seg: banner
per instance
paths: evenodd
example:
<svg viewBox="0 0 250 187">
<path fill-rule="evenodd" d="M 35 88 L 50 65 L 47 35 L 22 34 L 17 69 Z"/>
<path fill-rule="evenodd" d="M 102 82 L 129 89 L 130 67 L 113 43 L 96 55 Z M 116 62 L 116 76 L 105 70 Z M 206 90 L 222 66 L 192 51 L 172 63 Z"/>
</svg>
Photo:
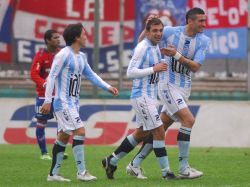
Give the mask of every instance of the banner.
<svg viewBox="0 0 250 187">
<path fill-rule="evenodd" d="M 12 0 L 0 0 L 0 62 L 9 63 L 11 63 L 11 28 L 12 24 L 13 8 L 13 4 Z"/>
<path fill-rule="evenodd" d="M 205 0 L 189 0 L 189 8 L 195 7 L 199 7 L 203 9 L 206 13 L 207 17 L 207 23 L 206 27 L 205 34 L 211 38 L 211 44 L 209 52 L 206 58 L 210 58 L 227 59 L 236 58 L 247 59 L 248 32 L 247 28 L 248 24 L 248 0 L 215 0 L 211 1 Z"/>
<path fill-rule="evenodd" d="M 55 0 L 51 1 L 39 0 L 26 0 L 24 1 L 19 1 L 18 4 L 13 24 L 14 36 L 17 52 L 16 61 L 20 62 L 31 63 L 35 52 L 44 45 L 43 38 L 44 32 L 48 29 L 55 29 L 62 33 L 64 29 L 68 24 L 81 22 L 85 27 L 87 35 L 87 47 L 83 51 L 87 53 L 90 65 L 92 62 L 94 39 L 94 5 L 95 0 Z M 100 32 L 99 32 L 100 58 L 100 65 L 99 67 L 101 72 L 107 72 L 118 71 L 119 60 L 118 47 L 119 43 L 120 21 L 119 15 L 120 9 L 119 0 L 99 0 L 99 9 L 100 21 L 99 26 Z M 124 61 L 129 62 L 129 55 L 131 50 L 134 37 L 134 0 L 126 0 L 125 5 L 125 10 L 124 33 L 124 57 Z M 63 40 L 62 41 L 62 45 L 64 45 Z M 127 67 L 126 62 L 125 65 Z"/>
<path fill-rule="evenodd" d="M 249 123 L 250 103 L 244 101 L 240 102 L 230 101 L 191 101 L 189 104 L 191 112 L 195 118 L 195 124 L 192 130 L 191 142 L 191 146 L 202 147 L 250 147 L 250 127 Z M 136 127 L 135 117 L 135 113 L 128 100 L 96 100 L 80 100 L 80 116 L 85 126 L 86 134 L 85 143 L 93 145 L 119 145 L 127 135 L 131 134 Z M 36 120 L 34 117 L 35 109 L 34 105 L 35 99 L 30 99 L 0 98 L 0 105 L 5 110 L 0 110 L 1 121 L 0 130 L 0 144 L 36 144 Z M 180 123 L 174 123 L 168 130 L 166 134 L 166 145 L 177 146 L 177 139 Z M 57 132 L 57 125 L 56 118 L 48 121 L 46 129 L 46 139 L 47 143 L 53 144 L 55 140 Z"/>
</svg>

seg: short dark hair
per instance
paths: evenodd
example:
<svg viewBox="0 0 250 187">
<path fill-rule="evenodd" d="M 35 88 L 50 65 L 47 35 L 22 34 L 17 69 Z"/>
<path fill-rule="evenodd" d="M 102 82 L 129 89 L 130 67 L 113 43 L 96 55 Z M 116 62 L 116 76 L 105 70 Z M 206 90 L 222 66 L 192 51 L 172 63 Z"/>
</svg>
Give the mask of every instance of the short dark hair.
<svg viewBox="0 0 250 187">
<path fill-rule="evenodd" d="M 160 25 L 160 23 L 163 27 L 164 26 L 162 22 L 159 18 L 153 18 L 149 20 L 146 24 L 146 30 L 149 31 L 152 25 Z"/>
<path fill-rule="evenodd" d="M 195 19 L 197 14 L 205 14 L 204 10 L 200 9 L 202 8 L 195 7 L 191 9 L 186 13 L 186 24 L 188 24 L 188 19 Z"/>
<path fill-rule="evenodd" d="M 44 39 L 46 46 L 47 44 L 47 40 L 51 40 L 52 37 L 54 33 L 58 33 L 56 30 L 50 29 L 46 31 L 44 35 Z"/>
<path fill-rule="evenodd" d="M 83 29 L 83 25 L 80 23 L 76 23 L 78 24 L 69 24 L 65 29 L 63 33 L 63 36 L 67 46 L 73 45 L 71 44 L 74 43 L 76 39 L 76 37 L 80 37 L 81 33 Z"/>
</svg>

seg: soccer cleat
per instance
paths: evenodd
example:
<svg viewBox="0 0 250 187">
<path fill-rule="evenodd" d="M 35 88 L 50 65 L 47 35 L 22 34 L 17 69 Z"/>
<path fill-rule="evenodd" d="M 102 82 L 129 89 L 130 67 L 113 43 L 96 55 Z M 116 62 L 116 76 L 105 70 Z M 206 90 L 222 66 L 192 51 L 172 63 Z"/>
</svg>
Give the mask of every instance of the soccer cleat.
<svg viewBox="0 0 250 187">
<path fill-rule="evenodd" d="M 40 159 L 45 160 L 52 160 L 51 156 L 47 153 L 43 154 L 42 154 L 40 158 Z"/>
<path fill-rule="evenodd" d="M 179 178 L 184 179 L 192 179 L 200 177 L 203 175 L 203 172 L 197 170 L 188 166 L 189 167 L 187 167 L 182 171 L 179 172 Z"/>
<path fill-rule="evenodd" d="M 86 170 L 81 173 L 77 173 L 77 179 L 83 181 L 90 181 L 97 180 L 97 177 L 93 176 Z"/>
<path fill-rule="evenodd" d="M 48 181 L 52 181 L 65 182 L 69 182 L 72 180 L 68 179 L 67 179 L 59 175 L 52 175 L 54 176 L 48 175 L 47 180 Z"/>
<path fill-rule="evenodd" d="M 164 177 L 163 175 L 163 179 L 166 180 L 170 180 L 177 179 L 177 178 L 173 172 L 172 171 L 168 171 Z"/>
<path fill-rule="evenodd" d="M 68 154 L 66 153 L 64 153 L 63 158 L 63 160 L 68 159 Z"/>
<path fill-rule="evenodd" d="M 110 164 L 110 157 L 106 157 L 106 158 L 102 160 L 102 164 L 104 169 L 105 169 L 107 178 L 110 179 L 114 179 L 113 175 L 117 168 L 117 166 L 114 166 Z"/>
<path fill-rule="evenodd" d="M 132 166 L 131 162 L 126 168 L 126 172 L 127 174 L 135 177 L 139 179 L 148 179 L 146 178 L 148 177 L 144 176 L 144 172 L 142 168 L 140 167 L 136 167 Z"/>
</svg>

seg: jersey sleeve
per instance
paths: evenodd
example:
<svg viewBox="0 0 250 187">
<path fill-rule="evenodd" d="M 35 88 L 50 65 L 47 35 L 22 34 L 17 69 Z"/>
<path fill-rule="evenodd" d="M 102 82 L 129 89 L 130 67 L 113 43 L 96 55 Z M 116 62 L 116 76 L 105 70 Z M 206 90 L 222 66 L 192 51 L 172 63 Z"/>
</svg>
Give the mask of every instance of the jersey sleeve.
<svg viewBox="0 0 250 187">
<path fill-rule="evenodd" d="M 41 52 L 40 51 L 35 54 L 31 67 L 30 74 L 31 81 L 32 79 L 38 87 L 43 87 L 46 81 L 46 80 L 41 77 L 40 74 L 42 63 L 40 56 L 41 56 Z"/>
<path fill-rule="evenodd" d="M 134 51 L 134 53 L 130 61 L 127 71 L 127 77 L 130 78 L 137 78 L 144 77 L 146 76 L 154 73 L 153 67 L 150 67 L 142 69 L 143 62 L 146 60 L 147 47 L 143 44 L 139 43 L 136 47 Z"/>
<path fill-rule="evenodd" d="M 82 74 L 94 85 L 98 87 L 102 88 L 102 89 L 107 91 L 110 86 L 110 85 L 101 79 L 91 68 L 87 62 L 87 58 L 84 56 L 83 56 L 85 64 L 83 69 Z"/>
<path fill-rule="evenodd" d="M 55 55 L 50 72 L 48 76 L 47 81 L 45 93 L 45 103 L 51 103 L 52 101 L 52 96 L 55 84 L 55 81 L 63 67 L 65 62 L 66 56 L 61 50 L 57 55 Z"/>
<path fill-rule="evenodd" d="M 199 48 L 196 52 L 194 56 L 194 59 L 193 60 L 198 63 L 201 64 L 203 64 L 205 60 L 206 55 L 209 49 L 209 47 L 211 43 L 210 39 L 208 37 L 204 38 L 202 41 L 201 39 L 201 44 Z"/>
</svg>

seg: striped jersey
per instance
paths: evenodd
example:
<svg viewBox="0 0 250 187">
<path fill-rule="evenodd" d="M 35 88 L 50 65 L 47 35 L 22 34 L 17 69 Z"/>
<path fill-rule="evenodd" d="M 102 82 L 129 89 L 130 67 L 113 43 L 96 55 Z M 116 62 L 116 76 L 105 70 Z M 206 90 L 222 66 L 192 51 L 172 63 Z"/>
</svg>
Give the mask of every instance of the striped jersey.
<svg viewBox="0 0 250 187">
<path fill-rule="evenodd" d="M 127 74 L 129 78 L 133 78 L 133 82 L 131 94 L 131 99 L 140 97 L 144 95 L 145 95 L 151 98 L 156 99 L 157 97 L 157 83 L 159 78 L 158 73 L 154 73 L 153 68 L 154 64 L 159 63 L 161 59 L 161 55 L 160 50 L 158 45 L 152 45 L 152 42 L 146 38 L 145 38 L 139 43 L 138 43 L 134 50 L 134 53 L 128 67 Z"/>
<path fill-rule="evenodd" d="M 80 51 L 78 54 L 75 54 L 70 46 L 65 47 L 55 56 L 47 81 L 45 96 L 45 103 L 51 103 L 53 90 L 55 89 L 55 93 L 53 105 L 54 107 L 54 111 L 58 111 L 64 108 L 72 108 L 76 107 L 79 108 L 79 96 L 81 81 L 81 76 L 84 75 L 88 80 L 92 82 L 92 84 L 101 88 L 107 90 L 110 85 L 105 82 L 94 72 L 93 72 L 88 63 L 86 55 Z"/>
<path fill-rule="evenodd" d="M 194 37 L 190 37 L 185 34 L 185 26 L 179 26 L 175 27 L 165 26 L 163 32 L 163 36 L 161 42 L 161 47 L 166 47 L 170 44 L 174 45 L 179 53 L 185 57 L 194 61 L 202 65 L 204 63 L 206 54 L 209 48 L 210 40 L 207 36 L 202 33 L 197 33 Z M 179 62 L 172 57 L 166 56 L 165 55 L 165 59 L 167 64 L 167 71 L 160 72 L 159 77 L 159 84 L 169 83 L 179 88 L 183 88 L 189 92 L 191 91 L 192 78 L 192 73 L 189 68 L 185 65 L 180 64 Z"/>
</svg>

